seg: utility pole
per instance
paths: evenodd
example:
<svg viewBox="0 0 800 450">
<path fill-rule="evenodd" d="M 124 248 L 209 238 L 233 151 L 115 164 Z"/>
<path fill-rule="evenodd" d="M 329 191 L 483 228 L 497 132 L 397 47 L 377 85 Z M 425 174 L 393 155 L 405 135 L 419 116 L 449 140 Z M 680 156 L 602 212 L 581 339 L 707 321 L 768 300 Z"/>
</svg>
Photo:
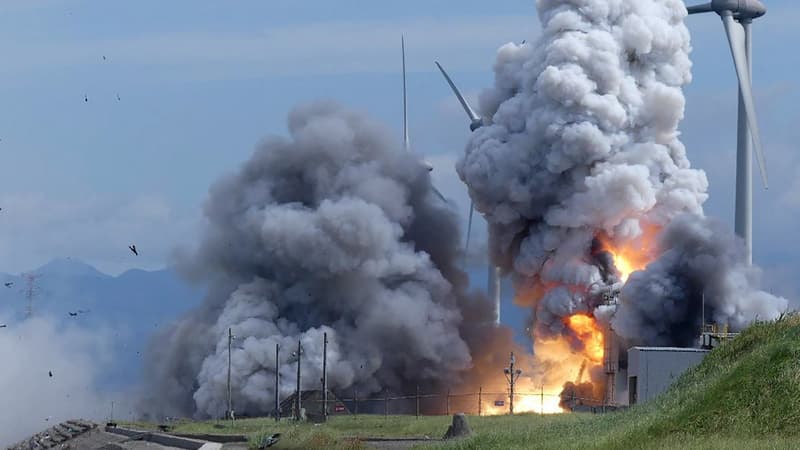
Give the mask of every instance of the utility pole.
<svg viewBox="0 0 800 450">
<path fill-rule="evenodd" d="M 420 392 L 419 385 L 417 385 L 416 388 L 416 418 L 419 419 L 420 405 Z"/>
<path fill-rule="evenodd" d="M 518 378 L 522 373 L 520 369 L 515 369 L 515 359 L 514 354 L 515 353 L 511 352 L 510 357 L 510 363 L 509 367 L 503 369 L 510 386 L 510 401 L 509 406 L 510 414 L 513 415 L 514 413 L 514 395 L 515 383 Z"/>
<path fill-rule="evenodd" d="M 231 350 L 233 337 L 232 330 L 229 326 L 228 341 L 228 359 L 227 382 L 227 413 L 226 415 L 228 419 L 233 420 L 234 416 L 233 414 L 232 403 L 231 376 Z"/>
<path fill-rule="evenodd" d="M 482 410 L 482 386 L 479 387 L 478 400 L 478 416 L 481 416 Z"/>
<path fill-rule="evenodd" d="M 300 340 L 298 340 L 297 352 L 293 352 L 293 356 L 296 357 L 297 366 L 296 389 L 296 405 L 295 420 L 300 421 L 301 419 L 301 357 L 303 353 L 303 349 L 302 344 Z"/>
<path fill-rule="evenodd" d="M 544 392 L 543 385 L 541 385 L 541 390 L 540 409 L 540 414 L 543 415 L 544 415 L 544 405 L 543 407 L 544 399 Z"/>
<path fill-rule="evenodd" d="M 275 358 L 276 362 L 275 367 L 275 418 L 276 422 L 280 422 L 280 404 L 279 381 L 279 370 L 280 366 L 279 357 L 280 345 L 276 342 L 275 354 Z"/>
<path fill-rule="evenodd" d="M 354 419 L 357 417 L 358 413 L 358 394 L 357 389 L 354 388 L 353 394 L 354 404 L 354 416 L 353 414 Z"/>
<path fill-rule="evenodd" d="M 328 398 L 327 393 L 327 347 L 328 341 L 327 334 L 326 332 L 322 335 L 324 336 L 323 343 L 323 373 L 322 377 L 323 405 L 323 421 L 327 421 L 328 412 L 327 407 L 327 402 Z"/>
</svg>

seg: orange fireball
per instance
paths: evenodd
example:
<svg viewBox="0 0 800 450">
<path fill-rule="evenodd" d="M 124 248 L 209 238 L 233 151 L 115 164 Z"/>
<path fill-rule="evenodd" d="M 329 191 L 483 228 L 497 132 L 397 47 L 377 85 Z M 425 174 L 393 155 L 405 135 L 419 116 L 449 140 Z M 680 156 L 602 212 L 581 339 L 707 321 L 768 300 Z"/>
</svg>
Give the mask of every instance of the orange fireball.
<svg viewBox="0 0 800 450">
<path fill-rule="evenodd" d="M 567 325 L 584 345 L 585 356 L 595 363 L 602 363 L 604 352 L 604 338 L 601 330 L 594 318 L 584 314 L 571 315 L 567 320 Z"/>
</svg>

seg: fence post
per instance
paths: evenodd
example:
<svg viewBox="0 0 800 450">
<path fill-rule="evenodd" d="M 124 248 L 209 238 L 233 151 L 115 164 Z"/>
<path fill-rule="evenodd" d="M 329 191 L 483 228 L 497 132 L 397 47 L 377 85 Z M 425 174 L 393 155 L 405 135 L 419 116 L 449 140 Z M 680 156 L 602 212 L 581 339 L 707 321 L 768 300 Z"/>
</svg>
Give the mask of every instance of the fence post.
<svg viewBox="0 0 800 450">
<path fill-rule="evenodd" d="M 419 418 L 420 408 L 420 390 L 418 385 L 417 384 L 416 391 L 416 415 L 417 419 Z"/>
<path fill-rule="evenodd" d="M 478 416 L 481 416 L 482 410 L 482 386 L 479 387 L 478 400 Z"/>
<path fill-rule="evenodd" d="M 446 402 L 446 415 L 450 415 L 450 391 L 449 387 L 447 391 Z"/>
<path fill-rule="evenodd" d="M 353 416 L 355 420 L 358 414 L 358 404 L 357 389 L 354 388 L 354 414 Z"/>
<path fill-rule="evenodd" d="M 544 415 L 544 408 L 543 404 L 544 402 L 544 398 L 543 385 L 541 385 L 541 397 L 540 410 L 540 414 L 543 415 Z"/>
<path fill-rule="evenodd" d="M 384 415 L 387 419 L 388 417 L 388 390 L 385 389 L 384 392 Z"/>
</svg>

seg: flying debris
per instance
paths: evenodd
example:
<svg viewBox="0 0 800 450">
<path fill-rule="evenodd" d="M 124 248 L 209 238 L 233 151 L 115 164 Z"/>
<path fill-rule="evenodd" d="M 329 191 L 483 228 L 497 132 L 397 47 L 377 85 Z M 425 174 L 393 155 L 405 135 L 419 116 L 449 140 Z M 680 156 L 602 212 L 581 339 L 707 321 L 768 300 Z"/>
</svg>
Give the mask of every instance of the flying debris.
<svg viewBox="0 0 800 450">
<path fill-rule="evenodd" d="M 105 55 L 103 55 L 102 58 L 104 61 L 107 59 Z"/>
<path fill-rule="evenodd" d="M 53 377 L 53 373 L 52 371 L 48 371 L 49 377 Z"/>
<path fill-rule="evenodd" d="M 84 99 L 85 102 L 88 102 L 88 95 L 85 94 Z"/>
<path fill-rule="evenodd" d="M 120 95 L 117 93 L 116 96 L 117 101 L 121 101 Z"/>
<path fill-rule="evenodd" d="M 5 287 L 9 288 L 13 286 L 14 284 L 14 282 L 5 282 L 4 285 Z"/>
<path fill-rule="evenodd" d="M 7 328 L 7 325 L 6 324 L 2 324 L 1 326 L 0 324 L 0 328 Z"/>
<path fill-rule="evenodd" d="M 138 256 L 138 252 L 136 247 L 135 245 L 131 245 L 127 248 L 129 248 L 131 252 Z"/>
<path fill-rule="evenodd" d="M 76 312 L 68 312 L 69 316 L 74 317 L 78 315 L 78 313 Z"/>
<path fill-rule="evenodd" d="M 69 316 L 74 317 L 78 316 L 80 314 L 84 314 L 90 312 L 90 310 L 78 310 L 74 312 L 68 312 Z"/>
</svg>

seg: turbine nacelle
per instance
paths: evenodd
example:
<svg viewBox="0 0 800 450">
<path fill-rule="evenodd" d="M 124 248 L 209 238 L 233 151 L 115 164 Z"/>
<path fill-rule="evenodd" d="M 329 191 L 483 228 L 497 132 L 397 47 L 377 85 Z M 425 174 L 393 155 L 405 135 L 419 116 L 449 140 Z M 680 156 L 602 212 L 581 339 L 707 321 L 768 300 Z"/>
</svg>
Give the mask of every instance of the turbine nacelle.
<svg viewBox="0 0 800 450">
<path fill-rule="evenodd" d="M 711 5 L 713 10 L 721 15 L 725 11 L 730 11 L 738 19 L 752 19 L 760 17 L 766 14 L 766 8 L 764 4 L 758 0 L 712 0 Z"/>
<path fill-rule="evenodd" d="M 484 126 L 484 123 L 482 119 L 478 118 L 478 119 L 471 120 L 470 127 L 470 131 L 474 131 L 483 126 Z"/>
<path fill-rule="evenodd" d="M 765 15 L 767 10 L 766 6 L 760 0 L 712 0 L 711 2 L 703 5 L 693 6 L 687 8 L 689 14 L 693 14 L 709 12 L 715 12 L 720 15 L 724 15 L 731 14 L 736 20 L 751 20 Z"/>
</svg>

